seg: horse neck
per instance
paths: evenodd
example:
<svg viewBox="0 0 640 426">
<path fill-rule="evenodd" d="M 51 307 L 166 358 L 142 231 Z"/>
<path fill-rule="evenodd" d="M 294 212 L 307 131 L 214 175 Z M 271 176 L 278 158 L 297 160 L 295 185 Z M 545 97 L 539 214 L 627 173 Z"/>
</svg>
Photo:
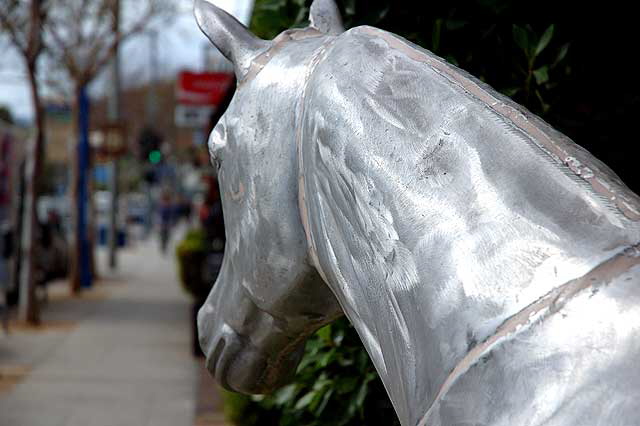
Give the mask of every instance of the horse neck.
<svg viewBox="0 0 640 426">
<path fill-rule="evenodd" d="M 379 50 L 364 51 L 363 29 L 341 38 L 329 61 L 322 61 L 308 86 L 298 138 L 301 216 L 307 235 L 312 260 L 341 303 L 343 310 L 357 329 L 384 382 L 403 425 L 415 425 L 433 403 L 450 374 L 473 347 L 491 337 L 502 323 L 558 286 L 584 275 L 623 248 L 640 240 L 639 228 L 632 219 L 640 203 L 629 206 L 626 200 L 636 200 L 600 163 L 532 116 L 427 53 L 397 46 L 391 35 L 384 36 L 393 49 L 409 50 L 410 61 L 393 54 L 393 60 L 383 61 Z M 353 69 L 369 69 L 368 78 L 352 78 Z M 413 78 L 395 79 L 397 67 Z"/>
<path fill-rule="evenodd" d="M 350 268 L 334 265 L 342 279 L 329 279 L 348 316 L 359 332 L 385 384 L 403 424 L 415 424 L 431 405 L 451 372 L 474 346 L 490 337 L 501 324 L 556 287 L 585 274 L 626 246 L 637 241 L 639 233 L 606 204 L 541 155 L 532 159 L 517 139 L 506 140 L 499 151 L 486 150 L 482 144 L 467 140 L 464 147 L 452 147 L 446 160 L 433 159 L 428 166 L 435 170 L 431 189 L 414 185 L 417 176 L 406 175 L 406 168 L 395 168 L 395 159 L 389 157 L 372 170 L 369 176 L 369 187 L 351 188 L 358 206 L 382 203 L 369 213 L 371 222 L 363 227 L 367 232 L 353 235 L 350 246 L 364 249 L 350 252 Z M 403 162 L 420 161 L 404 156 Z M 372 156 L 371 152 L 360 152 L 361 157 Z M 381 212 L 390 216 L 380 222 Z"/>
</svg>

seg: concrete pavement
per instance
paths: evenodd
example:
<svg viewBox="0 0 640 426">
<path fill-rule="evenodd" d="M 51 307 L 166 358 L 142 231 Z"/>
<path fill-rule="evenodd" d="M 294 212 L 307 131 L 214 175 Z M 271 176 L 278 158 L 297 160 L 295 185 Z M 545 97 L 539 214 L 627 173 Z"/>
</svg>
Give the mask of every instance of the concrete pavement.
<svg viewBox="0 0 640 426">
<path fill-rule="evenodd" d="M 119 273 L 111 275 L 102 266 L 103 278 L 96 288 L 79 298 L 69 298 L 65 287 L 52 289 L 51 301 L 42 314 L 45 326 L 42 330 L 15 330 L 10 336 L 0 337 L 0 374 L 26 374 L 16 384 L 0 390 L 0 426 L 193 426 L 198 397 L 197 388 L 201 380 L 201 362 L 193 358 L 190 351 L 190 300 L 178 284 L 172 248 L 165 257 L 158 253 L 158 241 L 151 241 L 121 252 Z"/>
</svg>

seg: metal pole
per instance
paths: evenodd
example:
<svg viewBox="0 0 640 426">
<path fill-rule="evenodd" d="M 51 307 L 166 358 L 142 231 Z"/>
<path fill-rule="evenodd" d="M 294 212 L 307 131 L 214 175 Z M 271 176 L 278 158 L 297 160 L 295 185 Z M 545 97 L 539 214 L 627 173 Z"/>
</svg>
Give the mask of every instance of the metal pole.
<svg viewBox="0 0 640 426">
<path fill-rule="evenodd" d="M 112 195 L 111 204 L 109 234 L 109 255 L 108 262 L 111 269 L 117 269 L 118 225 L 119 188 L 118 184 L 119 174 L 118 159 L 115 155 L 111 161 L 111 193 Z M 119 47 L 116 43 L 114 56 L 112 61 L 111 78 L 112 87 L 108 105 L 108 120 L 112 123 L 118 123 L 120 119 L 120 80 Z M 119 37 L 120 4 L 120 0 L 115 0 L 113 7 L 113 30 L 115 37 Z"/>
<path fill-rule="evenodd" d="M 151 126 L 155 125 L 155 121 L 157 109 L 157 101 L 156 84 L 158 73 L 158 34 L 155 30 L 148 31 L 150 45 L 149 46 L 149 79 L 146 103 L 146 116 L 147 124 Z"/>
<path fill-rule="evenodd" d="M 78 229 L 77 229 L 79 245 L 79 269 L 80 287 L 85 288 L 90 287 L 92 282 L 92 273 L 90 265 L 90 247 L 87 230 L 88 175 L 89 163 L 89 153 L 90 153 L 88 136 L 89 124 L 89 101 L 85 85 L 80 90 L 78 97 L 79 116 L 78 169 Z"/>
<path fill-rule="evenodd" d="M 157 101 L 156 92 L 156 82 L 158 69 L 157 50 L 157 43 L 158 35 L 156 31 L 151 30 L 148 32 L 149 38 L 149 78 L 146 97 L 145 116 L 147 126 L 154 127 L 156 123 L 155 119 L 156 115 L 156 105 Z M 152 185 L 148 183 L 146 189 L 148 205 L 151 207 L 146 223 L 145 238 L 149 236 L 154 224 L 154 214 L 155 210 L 153 202 Z"/>
</svg>

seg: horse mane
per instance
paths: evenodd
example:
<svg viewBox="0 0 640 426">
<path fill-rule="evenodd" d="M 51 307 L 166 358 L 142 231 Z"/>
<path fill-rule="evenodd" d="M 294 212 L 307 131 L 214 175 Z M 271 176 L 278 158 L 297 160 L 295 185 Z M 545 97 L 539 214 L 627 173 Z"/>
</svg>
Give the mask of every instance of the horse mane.
<svg viewBox="0 0 640 426">
<path fill-rule="evenodd" d="M 615 214 L 633 222 L 640 221 L 640 197 L 631 191 L 611 169 L 565 135 L 556 130 L 542 119 L 504 95 L 500 94 L 487 84 L 430 52 L 394 34 L 373 27 L 363 26 L 350 30 L 357 34 L 365 34 L 373 39 L 382 40 L 386 43 L 388 48 L 402 53 L 405 60 L 416 61 L 426 64 L 470 97 L 495 113 L 512 134 L 519 136 L 526 143 L 532 143 L 537 147 L 541 157 L 555 164 L 577 184 L 597 197 Z M 348 32 L 342 37 L 348 37 Z"/>
</svg>

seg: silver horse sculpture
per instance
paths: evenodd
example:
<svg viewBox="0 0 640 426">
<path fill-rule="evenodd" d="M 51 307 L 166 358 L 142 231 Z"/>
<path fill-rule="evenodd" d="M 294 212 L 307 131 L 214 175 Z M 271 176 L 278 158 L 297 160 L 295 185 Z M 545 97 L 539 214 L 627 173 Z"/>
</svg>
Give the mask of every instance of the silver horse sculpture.
<svg viewBox="0 0 640 426">
<path fill-rule="evenodd" d="M 534 115 L 451 64 L 395 35 L 366 25 L 345 31 L 332 0 L 316 0 L 311 7 L 309 28 L 286 30 L 271 42 L 258 39 L 228 14 L 203 0 L 196 0 L 195 15 L 201 30 L 234 65 L 239 87 L 228 110 L 209 138 L 209 149 L 219 176 L 228 239 L 222 271 L 198 318 L 200 339 L 211 372 L 224 387 L 246 393 L 265 393 L 292 379 L 307 336 L 344 313 L 355 326 L 384 383 L 402 425 L 640 425 L 640 239 L 640 198 L 631 192 L 610 169 Z"/>
</svg>

